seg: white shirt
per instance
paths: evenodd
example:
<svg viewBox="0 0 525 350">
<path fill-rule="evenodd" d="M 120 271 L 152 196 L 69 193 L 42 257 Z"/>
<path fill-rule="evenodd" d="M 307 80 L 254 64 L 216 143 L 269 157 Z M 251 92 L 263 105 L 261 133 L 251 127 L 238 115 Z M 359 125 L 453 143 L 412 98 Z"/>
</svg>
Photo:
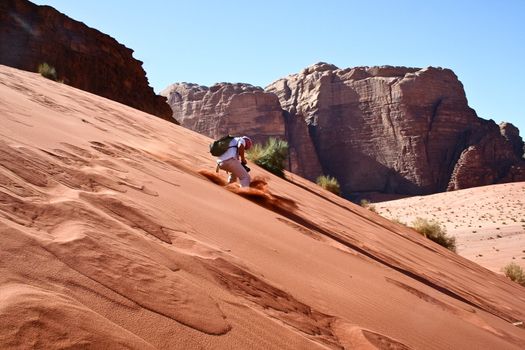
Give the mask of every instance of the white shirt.
<svg viewBox="0 0 525 350">
<path fill-rule="evenodd" d="M 243 137 L 235 137 L 229 142 L 229 147 L 227 151 L 217 158 L 217 162 L 221 162 L 227 160 L 231 158 L 235 158 L 238 159 L 238 149 L 241 145 L 246 146 L 245 141 Z"/>
</svg>

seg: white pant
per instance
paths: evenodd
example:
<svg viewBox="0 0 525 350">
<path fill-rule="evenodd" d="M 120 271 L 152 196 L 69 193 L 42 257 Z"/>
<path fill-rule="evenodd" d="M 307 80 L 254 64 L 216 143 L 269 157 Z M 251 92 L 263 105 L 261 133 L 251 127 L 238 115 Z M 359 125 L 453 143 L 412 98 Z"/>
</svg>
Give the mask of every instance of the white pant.
<svg viewBox="0 0 525 350">
<path fill-rule="evenodd" d="M 230 173 L 228 180 L 228 183 L 234 183 L 238 177 L 241 187 L 249 187 L 251 179 L 249 174 L 244 168 L 239 160 L 234 158 L 231 158 L 224 161 L 218 163 L 220 169 L 224 170 Z"/>
</svg>

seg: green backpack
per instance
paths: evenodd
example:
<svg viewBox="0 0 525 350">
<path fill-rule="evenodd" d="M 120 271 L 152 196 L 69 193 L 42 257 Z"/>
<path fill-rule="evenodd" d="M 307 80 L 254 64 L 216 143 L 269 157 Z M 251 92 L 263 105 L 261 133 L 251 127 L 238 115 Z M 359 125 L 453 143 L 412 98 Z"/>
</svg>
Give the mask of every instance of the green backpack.
<svg viewBox="0 0 525 350">
<path fill-rule="evenodd" d="M 233 147 L 237 147 L 235 146 L 229 146 L 230 142 L 234 137 L 235 136 L 227 135 L 216 140 L 210 144 L 210 153 L 214 156 L 220 156 L 228 150 L 228 148 Z"/>
</svg>

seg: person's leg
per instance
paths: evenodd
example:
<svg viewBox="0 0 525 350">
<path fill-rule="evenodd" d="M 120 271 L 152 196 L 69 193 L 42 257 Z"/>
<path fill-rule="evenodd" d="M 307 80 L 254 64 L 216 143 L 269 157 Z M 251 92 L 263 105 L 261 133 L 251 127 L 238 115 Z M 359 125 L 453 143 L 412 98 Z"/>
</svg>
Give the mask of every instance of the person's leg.
<svg viewBox="0 0 525 350">
<path fill-rule="evenodd" d="M 221 162 L 218 164 L 219 168 L 227 172 L 229 176 L 228 177 L 228 183 L 232 183 L 236 181 L 237 178 L 233 173 L 232 165 L 233 159 L 228 159 L 228 160 Z"/>
<path fill-rule="evenodd" d="M 228 184 L 234 183 L 237 179 L 237 177 L 231 172 L 229 172 L 228 180 Z"/>
<path fill-rule="evenodd" d="M 250 185 L 251 179 L 249 174 L 245 169 L 239 161 L 239 165 L 240 169 L 239 170 L 241 173 L 237 175 L 239 178 L 241 187 L 250 187 Z"/>
<path fill-rule="evenodd" d="M 236 169 L 234 164 L 239 162 L 238 161 L 234 159 L 229 159 L 220 163 L 219 164 L 219 168 L 226 171 L 229 174 L 227 182 L 229 184 L 234 183 L 237 179 L 237 177 L 235 173 Z"/>
<path fill-rule="evenodd" d="M 248 173 L 239 161 L 235 159 L 230 159 L 220 164 L 220 168 L 229 172 L 230 172 L 229 183 L 234 182 L 239 177 L 241 187 L 249 187 L 250 183 L 250 177 Z"/>
</svg>

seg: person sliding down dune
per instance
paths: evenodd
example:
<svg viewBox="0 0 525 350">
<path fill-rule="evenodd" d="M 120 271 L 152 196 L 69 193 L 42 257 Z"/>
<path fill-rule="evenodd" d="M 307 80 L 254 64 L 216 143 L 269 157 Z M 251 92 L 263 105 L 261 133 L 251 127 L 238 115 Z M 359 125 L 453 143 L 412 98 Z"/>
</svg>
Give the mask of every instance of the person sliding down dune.
<svg viewBox="0 0 525 350">
<path fill-rule="evenodd" d="M 220 140 L 226 141 L 231 138 L 225 151 L 217 157 L 217 172 L 219 168 L 226 171 L 229 172 L 228 183 L 234 183 L 238 178 L 241 187 L 249 187 L 251 179 L 249 173 L 250 169 L 246 166 L 247 162 L 245 158 L 245 150 L 249 150 L 252 146 L 252 141 L 248 136 L 234 137 L 228 136 Z"/>
</svg>

